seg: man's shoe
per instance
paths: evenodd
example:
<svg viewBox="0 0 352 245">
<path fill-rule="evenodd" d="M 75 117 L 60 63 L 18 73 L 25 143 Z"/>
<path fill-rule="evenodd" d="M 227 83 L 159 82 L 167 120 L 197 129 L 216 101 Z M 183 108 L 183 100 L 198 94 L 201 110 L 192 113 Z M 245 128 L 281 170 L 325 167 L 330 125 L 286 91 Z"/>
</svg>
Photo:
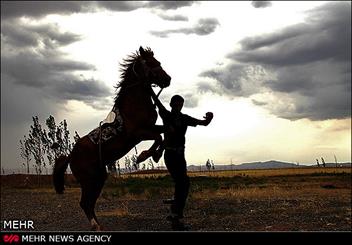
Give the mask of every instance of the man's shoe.
<svg viewBox="0 0 352 245">
<path fill-rule="evenodd" d="M 179 220 L 181 217 L 177 214 L 172 213 L 170 214 L 165 218 L 169 221 L 172 222 L 179 221 Z"/>
<path fill-rule="evenodd" d="M 166 218 L 167 220 L 172 222 L 177 221 L 178 221 L 183 218 L 183 215 L 182 215 L 175 213 L 171 212 Z"/>
<path fill-rule="evenodd" d="M 177 231 L 190 231 L 192 227 L 191 226 L 190 224 L 186 224 L 178 220 L 173 222 L 172 223 L 172 230 Z"/>
</svg>

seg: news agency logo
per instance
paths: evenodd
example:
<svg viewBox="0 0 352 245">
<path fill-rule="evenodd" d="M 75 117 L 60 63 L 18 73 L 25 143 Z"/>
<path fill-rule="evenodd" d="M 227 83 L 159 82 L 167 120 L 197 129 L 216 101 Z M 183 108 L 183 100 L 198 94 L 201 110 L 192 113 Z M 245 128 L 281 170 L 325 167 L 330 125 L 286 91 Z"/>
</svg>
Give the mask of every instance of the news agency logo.
<svg viewBox="0 0 352 245">
<path fill-rule="evenodd" d="M 16 234 L 6 234 L 1 238 L 3 238 L 3 242 L 6 243 L 10 244 L 15 243 L 21 242 L 20 240 L 20 236 Z"/>
<path fill-rule="evenodd" d="M 1 221 L 1 229 L 10 231 L 13 230 L 34 230 L 34 221 L 32 220 L 3 220 L 5 221 Z"/>
</svg>

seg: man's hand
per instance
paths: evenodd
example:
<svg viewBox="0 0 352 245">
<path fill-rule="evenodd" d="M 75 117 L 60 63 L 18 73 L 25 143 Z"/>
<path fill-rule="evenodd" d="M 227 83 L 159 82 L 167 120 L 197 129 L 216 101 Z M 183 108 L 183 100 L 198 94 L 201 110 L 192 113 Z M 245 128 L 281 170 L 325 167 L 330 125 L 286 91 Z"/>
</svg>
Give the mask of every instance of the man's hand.
<svg viewBox="0 0 352 245">
<path fill-rule="evenodd" d="M 204 118 L 206 122 L 206 126 L 207 125 L 210 123 L 213 118 L 213 113 L 211 112 L 207 112 L 205 116 L 202 118 Z"/>
</svg>

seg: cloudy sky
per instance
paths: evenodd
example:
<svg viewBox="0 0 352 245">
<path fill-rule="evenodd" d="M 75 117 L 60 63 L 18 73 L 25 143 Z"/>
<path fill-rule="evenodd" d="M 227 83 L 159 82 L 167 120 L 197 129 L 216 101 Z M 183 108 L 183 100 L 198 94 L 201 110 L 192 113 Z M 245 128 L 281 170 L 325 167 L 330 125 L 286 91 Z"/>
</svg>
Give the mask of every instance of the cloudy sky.
<svg viewBox="0 0 352 245">
<path fill-rule="evenodd" d="M 186 100 L 183 112 L 199 119 L 208 111 L 214 112 L 213 122 L 207 127 L 189 128 L 187 133 L 186 156 L 189 164 L 204 164 L 208 158 L 213 159 L 215 164 L 239 163 L 254 161 L 278 160 L 303 164 L 315 164 L 315 159 L 324 157 L 327 162 L 334 162 L 334 154 L 340 162 L 351 161 L 351 2 L 285 2 L 274 1 L 204 2 L 199 1 L 85 2 L 66 1 L 34 2 L 12 2 L 1 1 L 1 165 L 5 168 L 19 167 L 21 160 L 19 156 L 19 141 L 28 131 L 32 116 L 37 114 L 42 122 L 50 115 L 54 115 L 57 121 L 67 119 L 71 133 L 76 131 L 82 136 L 97 126 L 112 108 L 115 91 L 114 86 L 119 80 L 119 62 L 128 55 L 138 50 L 139 46 L 150 47 L 164 68 L 172 78 L 171 85 L 162 92 L 161 99 L 167 107 L 172 94 L 181 94 Z M 136 146 L 140 151 L 150 146 L 152 142 L 148 141 Z"/>
</svg>

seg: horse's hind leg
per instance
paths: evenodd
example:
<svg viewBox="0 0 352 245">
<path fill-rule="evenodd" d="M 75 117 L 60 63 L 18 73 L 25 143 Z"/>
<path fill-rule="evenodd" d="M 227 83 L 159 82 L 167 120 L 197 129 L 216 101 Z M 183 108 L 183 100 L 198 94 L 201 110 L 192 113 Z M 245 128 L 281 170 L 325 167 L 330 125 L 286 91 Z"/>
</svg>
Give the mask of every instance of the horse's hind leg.
<svg viewBox="0 0 352 245">
<path fill-rule="evenodd" d="M 135 133 L 144 140 L 154 140 L 153 144 L 149 149 L 142 152 L 141 153 L 137 158 L 137 163 L 143 162 L 147 159 L 152 156 L 155 156 L 156 163 L 160 159 L 162 152 L 157 152 L 157 148 L 162 145 L 162 139 L 161 135 L 163 127 L 159 125 L 153 125 L 155 126 L 151 129 L 146 131 L 147 130 L 140 130 L 139 132 Z"/>
<path fill-rule="evenodd" d="M 99 197 L 105 181 L 105 178 L 101 179 L 98 180 L 100 181 L 86 183 L 81 185 L 82 189 L 80 205 L 81 207 L 84 211 L 91 225 L 91 230 L 95 230 L 97 231 L 101 230 L 101 226 L 98 221 L 95 212 L 95 205 L 98 198 Z"/>
</svg>

